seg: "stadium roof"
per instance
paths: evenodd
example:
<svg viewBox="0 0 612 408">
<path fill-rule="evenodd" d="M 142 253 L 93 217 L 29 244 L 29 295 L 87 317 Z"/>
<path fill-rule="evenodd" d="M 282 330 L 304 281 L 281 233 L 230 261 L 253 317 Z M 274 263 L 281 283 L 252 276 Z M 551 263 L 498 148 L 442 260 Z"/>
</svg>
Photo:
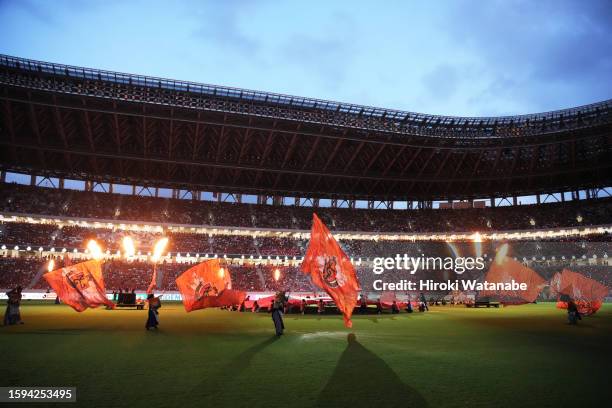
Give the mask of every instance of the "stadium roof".
<svg viewBox="0 0 612 408">
<path fill-rule="evenodd" d="M 612 100 L 559 111 L 516 116 L 476 118 L 429 115 L 299 97 L 98 70 L 30 60 L 0 55 L 0 80 L 2 108 L 0 119 L 0 164 L 3 170 L 34 172 L 41 175 L 200 190 L 272 195 L 391 200 L 428 200 L 510 196 L 610 186 L 612 122 Z"/>
</svg>

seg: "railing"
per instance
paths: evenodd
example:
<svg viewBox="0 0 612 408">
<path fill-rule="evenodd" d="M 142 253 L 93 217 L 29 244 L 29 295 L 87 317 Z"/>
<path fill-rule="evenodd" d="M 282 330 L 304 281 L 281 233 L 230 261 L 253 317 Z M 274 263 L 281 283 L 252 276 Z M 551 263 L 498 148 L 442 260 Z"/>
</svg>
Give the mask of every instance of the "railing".
<svg viewBox="0 0 612 408">
<path fill-rule="evenodd" d="M 254 106 L 281 107 L 282 111 L 271 112 L 269 108 L 263 116 L 277 115 L 290 120 L 300 120 L 365 129 L 443 137 L 494 137 L 525 136 L 562 129 L 583 127 L 590 120 L 612 122 L 612 99 L 583 106 L 548 112 L 513 116 L 485 117 L 459 117 L 424 114 L 323 100 L 184 81 L 130 74 L 59 64 L 14 57 L 0 54 L 0 66 L 26 72 L 87 81 L 98 81 L 122 86 L 147 88 L 153 90 L 163 90 L 201 96 L 206 98 L 245 102 L 250 108 L 235 108 L 230 110 L 235 113 L 250 114 Z M 302 110 L 301 115 L 287 114 L 287 110 Z M 194 100 L 184 106 L 194 107 Z M 312 112 L 322 114 L 314 118 Z"/>
</svg>

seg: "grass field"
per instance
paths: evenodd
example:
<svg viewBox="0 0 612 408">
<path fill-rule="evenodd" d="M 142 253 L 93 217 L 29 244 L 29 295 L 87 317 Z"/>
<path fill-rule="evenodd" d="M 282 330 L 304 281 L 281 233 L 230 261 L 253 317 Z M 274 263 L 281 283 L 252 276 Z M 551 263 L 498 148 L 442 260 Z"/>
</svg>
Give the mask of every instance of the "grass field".
<svg viewBox="0 0 612 408">
<path fill-rule="evenodd" d="M 427 313 L 355 317 L 353 330 L 344 329 L 341 316 L 285 316 L 286 335 L 276 340 L 269 315 L 212 310 L 198 311 L 186 314 L 180 304 L 165 304 L 160 311 L 160 331 L 145 332 L 146 311 L 124 310 L 89 310 L 80 314 L 63 305 L 25 304 L 21 307 L 25 325 L 0 328 L 0 386 L 77 386 L 77 402 L 68 406 L 99 407 L 175 407 L 179 406 L 278 407 L 344 406 L 359 407 L 605 407 L 612 401 L 610 378 L 612 371 L 612 305 L 606 304 L 597 315 L 584 319 L 578 327 L 567 326 L 564 313 L 550 304 L 529 305 L 499 309 L 468 309 L 460 307 L 434 307 Z"/>
</svg>

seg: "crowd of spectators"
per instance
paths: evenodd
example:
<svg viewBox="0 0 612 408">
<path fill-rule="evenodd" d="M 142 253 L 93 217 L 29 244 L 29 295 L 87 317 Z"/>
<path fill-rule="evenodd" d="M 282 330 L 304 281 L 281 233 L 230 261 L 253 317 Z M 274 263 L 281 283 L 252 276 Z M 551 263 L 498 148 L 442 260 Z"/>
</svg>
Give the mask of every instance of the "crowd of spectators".
<svg viewBox="0 0 612 408">
<path fill-rule="evenodd" d="M 245 263 L 240 265 L 232 264 L 227 266 L 231 274 L 232 288 L 252 292 L 271 292 L 282 290 L 293 292 L 310 292 L 316 290 L 309 277 L 302 272 L 298 266 Z M 355 265 L 356 274 L 363 290 L 372 290 L 374 280 L 380 280 L 389 283 L 407 279 L 414 281 L 430 279 L 437 282 L 449 280 L 483 280 L 493 259 L 488 259 L 485 263 L 485 268 L 481 270 L 474 269 L 457 274 L 451 270 L 420 269 L 414 274 L 409 274 L 406 270 L 390 269 L 380 275 L 374 274 L 371 265 Z M 43 277 L 49 258 L 36 256 L 21 256 L 19 257 L 0 257 L 0 289 L 8 289 L 20 285 L 25 288 L 40 289 L 50 289 Z M 151 262 L 119 260 L 109 260 L 104 262 L 103 271 L 106 289 L 110 291 L 142 291 L 147 289 L 152 279 L 153 267 Z M 566 268 L 596 280 L 612 289 L 612 277 L 609 264 L 602 262 L 591 262 L 587 259 L 565 260 L 533 260 L 521 261 L 548 281 L 556 273 Z M 175 279 L 195 264 L 195 261 L 190 263 L 163 262 L 157 266 L 158 281 L 157 288 L 162 291 L 177 291 Z M 66 265 L 68 257 L 55 256 L 55 268 Z"/>
<path fill-rule="evenodd" d="M 122 238 L 128 234 L 134 240 L 137 250 L 145 254 L 151 251 L 156 241 L 165 235 L 170 239 L 166 250 L 174 254 L 171 261 L 164 261 L 158 268 L 162 290 L 176 290 L 175 278 L 191 265 L 176 261 L 176 254 L 224 255 L 260 259 L 291 259 L 306 254 L 307 241 L 292 235 L 284 236 L 279 232 L 271 236 L 251 235 L 203 234 L 189 231 L 177 232 L 166 229 L 153 231 L 126 231 L 120 228 L 92 227 L 22 222 L 0 222 L 0 245 L 5 246 L 0 253 L 0 289 L 22 285 L 44 290 L 48 287 L 42 276 L 47 260 L 34 254 L 38 247 L 55 248 L 57 252 L 57 266 L 62 266 L 65 255 L 58 254 L 65 248 L 67 253 L 84 250 L 89 239 L 96 239 L 110 254 L 122 250 Z M 281 228 L 309 230 L 312 216 L 312 208 L 219 203 L 64 190 L 0 183 L 0 211 L 13 213 L 71 217 L 115 221 L 166 222 L 213 226 L 234 226 L 240 228 Z M 607 224 L 612 220 L 612 199 L 594 200 L 541 205 L 459 210 L 369 210 L 320 208 L 315 211 L 333 231 L 462 232 L 468 231 L 505 230 Z M 610 286 L 612 282 L 604 264 L 594 259 L 607 258 L 612 238 L 608 233 L 588 236 L 532 241 L 512 241 L 508 254 L 540 271 L 546 279 L 559 270 L 560 262 Z M 355 260 L 404 254 L 435 256 L 469 256 L 486 255 L 489 263 L 502 242 L 464 242 L 381 240 L 343 240 L 339 242 L 345 252 Z M 231 265 L 234 288 L 250 291 L 313 291 L 310 279 L 295 266 L 260 264 Z M 106 286 L 108 290 L 144 290 L 149 285 L 152 269 L 151 262 L 113 260 L 105 263 Z M 363 286 L 370 287 L 374 276 L 370 268 L 357 265 L 357 271 Z M 385 281 L 405 279 L 405 271 L 385 271 Z M 15 246 L 33 250 L 16 258 L 7 253 Z M 425 277 L 432 277 L 438 272 L 422 271 Z M 464 277 L 481 278 L 467 273 Z"/>
<path fill-rule="evenodd" d="M 313 207 L 259 205 L 148 197 L 36 187 L 4 183 L 0 183 L 0 211 L 16 213 L 92 218 L 121 221 L 158 222 L 196 225 L 296 229 L 308 230 L 311 225 Z M 410 232 L 458 232 L 566 227 L 606 224 L 612 219 L 612 198 L 603 199 L 478 209 L 378 210 L 318 207 L 315 211 L 333 231 Z"/>
<path fill-rule="evenodd" d="M 46 225 L 26 223 L 0 223 L 0 243 L 12 247 L 27 244 L 33 246 L 49 246 L 54 240 L 57 227 L 53 225 Z"/>
<path fill-rule="evenodd" d="M 0 257 L 0 289 L 11 289 L 20 286 L 24 288 L 30 287 L 35 277 L 45 268 L 45 264 L 40 259 L 30 258 L 12 258 Z"/>
</svg>

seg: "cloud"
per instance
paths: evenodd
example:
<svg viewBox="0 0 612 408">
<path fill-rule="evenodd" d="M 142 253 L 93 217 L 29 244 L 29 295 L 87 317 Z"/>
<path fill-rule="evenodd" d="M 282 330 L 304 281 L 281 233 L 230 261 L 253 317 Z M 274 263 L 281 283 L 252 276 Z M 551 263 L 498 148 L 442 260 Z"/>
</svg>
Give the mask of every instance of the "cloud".
<svg viewBox="0 0 612 408">
<path fill-rule="evenodd" d="M 430 95 L 439 99 L 445 99 L 453 96 L 457 89 L 460 78 L 457 68 L 445 62 L 444 64 L 438 65 L 424 76 L 423 79 L 426 88 Z"/>
<path fill-rule="evenodd" d="M 464 1 L 459 3 L 447 15 L 447 36 L 457 39 L 456 44 L 472 57 L 483 70 L 482 78 L 477 83 L 486 84 L 485 89 L 468 97 L 473 106 L 488 106 L 496 111 L 505 106 L 509 111 L 503 113 L 523 113 L 527 111 L 557 109 L 608 99 L 612 93 L 612 81 L 607 80 L 612 74 L 612 3 L 605 1 L 573 2 L 567 1 L 517 1 L 513 2 L 499 1 L 478 2 Z M 478 104 L 476 99 L 488 100 L 492 103 Z M 462 13 L 466 18 L 458 18 Z"/>
<path fill-rule="evenodd" d="M 22 12 L 32 18 L 39 23 L 49 26 L 57 25 L 57 21 L 52 12 L 48 11 L 44 2 L 29 0 L 2 0 L 0 3 L 0 13 L 13 11 Z"/>
<path fill-rule="evenodd" d="M 211 42 L 225 51 L 246 56 L 251 56 L 257 53 L 261 46 L 257 39 L 257 33 L 249 32 L 245 29 L 246 24 L 243 24 L 243 20 L 248 13 L 252 3 L 244 0 L 230 0 L 226 1 L 215 2 L 212 6 L 194 10 L 188 10 L 187 13 L 192 13 L 200 24 L 193 32 L 193 36 L 199 41 L 204 41 Z"/>
<path fill-rule="evenodd" d="M 302 34 L 297 34 L 288 38 L 286 42 L 281 46 L 280 52 L 285 63 L 297 66 L 305 78 L 310 80 L 314 79 L 325 85 L 329 89 L 338 89 L 345 79 L 351 56 L 351 46 L 343 41 L 335 38 L 318 38 Z"/>
</svg>

